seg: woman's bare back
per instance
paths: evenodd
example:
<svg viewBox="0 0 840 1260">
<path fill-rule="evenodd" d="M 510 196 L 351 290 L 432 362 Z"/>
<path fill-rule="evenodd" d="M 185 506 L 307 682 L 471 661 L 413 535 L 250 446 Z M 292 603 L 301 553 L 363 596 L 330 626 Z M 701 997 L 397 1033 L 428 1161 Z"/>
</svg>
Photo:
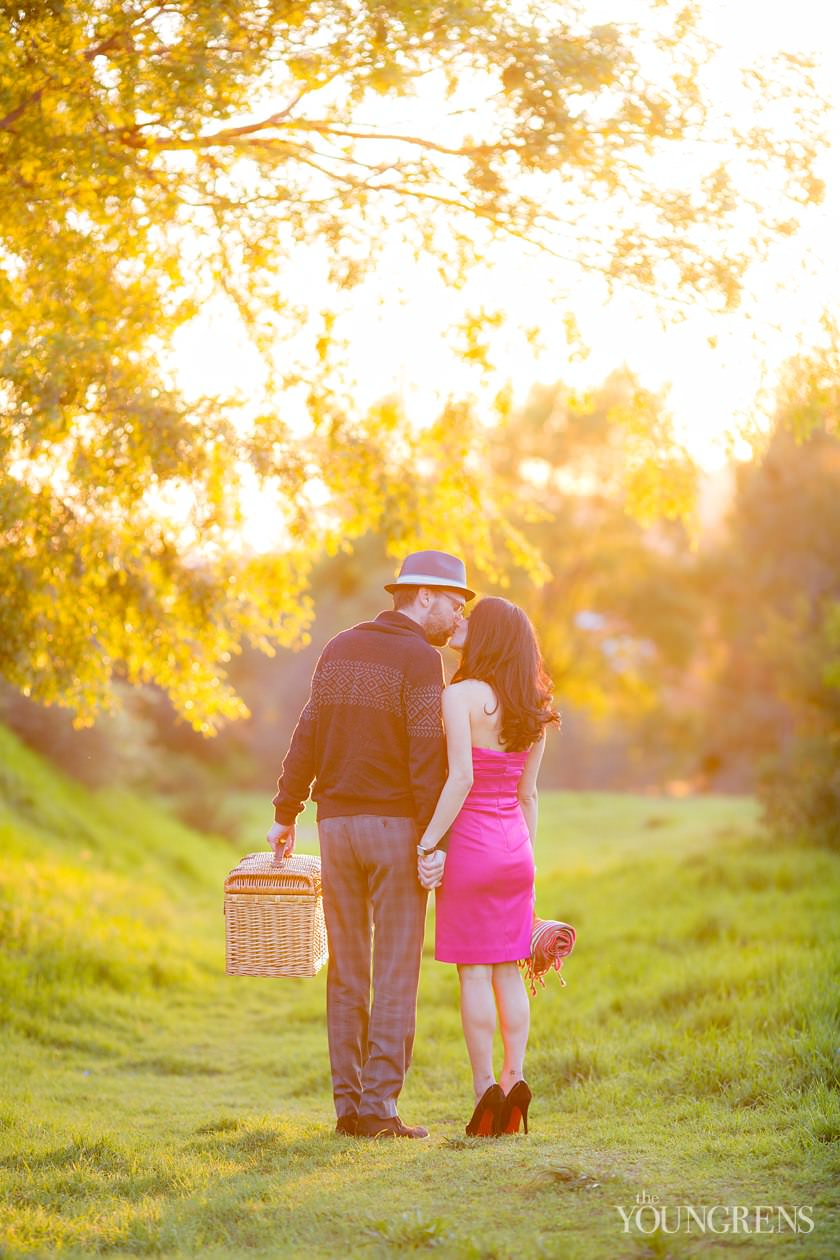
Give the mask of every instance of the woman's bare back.
<svg viewBox="0 0 840 1260">
<path fill-rule="evenodd" d="M 473 747 L 485 748 L 498 751 L 506 751 L 500 737 L 502 721 L 501 709 L 494 691 L 488 683 L 477 679 L 465 679 L 452 685 L 462 690 L 469 707 L 471 742 Z"/>
</svg>

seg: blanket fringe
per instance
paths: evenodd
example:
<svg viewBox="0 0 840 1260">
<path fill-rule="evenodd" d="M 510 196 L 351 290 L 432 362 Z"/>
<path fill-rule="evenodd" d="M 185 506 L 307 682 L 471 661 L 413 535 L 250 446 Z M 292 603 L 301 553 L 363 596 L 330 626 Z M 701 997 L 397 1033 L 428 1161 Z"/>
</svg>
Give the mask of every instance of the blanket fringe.
<svg viewBox="0 0 840 1260">
<path fill-rule="evenodd" d="M 565 959 L 574 949 L 576 934 L 574 928 L 570 925 L 561 921 L 540 919 L 535 912 L 533 923 L 530 956 L 520 960 L 518 964 L 524 973 L 524 978 L 533 997 L 537 992 L 537 983 L 545 989 L 545 977 L 552 969 L 557 971 L 561 987 L 566 987 L 566 981 L 560 973 Z"/>
<path fill-rule="evenodd" d="M 517 965 L 524 973 L 524 979 L 529 987 L 532 997 L 537 995 L 537 981 L 541 987 L 545 988 L 545 977 L 552 968 L 558 973 L 560 987 L 566 987 L 566 979 L 560 974 L 564 959 L 557 958 L 549 966 L 538 971 L 533 955 L 526 959 L 519 960 Z"/>
</svg>

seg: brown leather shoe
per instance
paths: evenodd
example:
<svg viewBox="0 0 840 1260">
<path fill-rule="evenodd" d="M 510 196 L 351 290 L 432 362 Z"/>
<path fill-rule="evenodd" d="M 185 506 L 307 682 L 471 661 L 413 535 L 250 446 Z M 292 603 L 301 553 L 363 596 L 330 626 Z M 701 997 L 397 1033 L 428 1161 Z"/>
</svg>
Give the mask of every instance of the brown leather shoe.
<svg viewBox="0 0 840 1260">
<path fill-rule="evenodd" d="M 359 1115 L 357 1125 L 356 1136 L 376 1139 L 383 1138 L 400 1138 L 423 1139 L 429 1136 L 428 1130 L 421 1126 L 407 1126 L 400 1120 L 399 1116 L 389 1117 L 380 1117 L 372 1115 Z"/>
<path fill-rule="evenodd" d="M 335 1129 L 335 1133 L 339 1135 L 355 1137 L 357 1134 L 358 1116 L 354 1113 L 348 1113 L 338 1117 Z"/>
</svg>

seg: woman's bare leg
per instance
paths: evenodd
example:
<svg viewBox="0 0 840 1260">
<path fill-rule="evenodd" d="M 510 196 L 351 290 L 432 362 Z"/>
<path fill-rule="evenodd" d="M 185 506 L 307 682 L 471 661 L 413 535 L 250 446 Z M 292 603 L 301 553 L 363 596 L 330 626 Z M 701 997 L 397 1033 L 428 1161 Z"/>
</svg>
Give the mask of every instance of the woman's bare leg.
<svg viewBox="0 0 840 1260">
<path fill-rule="evenodd" d="M 493 1069 L 493 1041 L 496 1023 L 496 1003 L 494 998 L 493 979 L 495 968 L 491 965 L 471 965 L 459 964 L 461 1020 L 472 1071 L 476 1102 L 495 1081 Z"/>
<path fill-rule="evenodd" d="M 518 1080 L 524 1079 L 524 1057 L 528 1039 L 530 1020 L 530 1002 L 519 969 L 514 962 L 493 965 L 492 970 L 492 985 L 498 1007 L 504 1050 L 504 1063 L 499 1082 L 506 1094 Z"/>
</svg>

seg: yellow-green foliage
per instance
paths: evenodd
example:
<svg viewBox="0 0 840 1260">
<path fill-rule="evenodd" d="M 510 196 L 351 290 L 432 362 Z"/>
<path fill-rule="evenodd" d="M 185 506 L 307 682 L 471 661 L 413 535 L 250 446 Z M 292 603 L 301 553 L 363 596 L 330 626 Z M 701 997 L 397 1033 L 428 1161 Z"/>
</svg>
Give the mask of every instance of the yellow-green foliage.
<svg viewBox="0 0 840 1260">
<path fill-rule="evenodd" d="M 26 1256 L 394 1257 L 429 1250 L 447 1258 L 597 1260 L 722 1253 L 735 1238 L 624 1234 L 617 1209 L 645 1190 L 666 1203 L 812 1205 L 816 1225 L 811 1235 L 740 1238 L 751 1256 L 774 1256 L 792 1243 L 807 1260 L 833 1260 L 840 1246 L 836 1198 L 839 1130 L 836 973 L 840 863 L 836 855 L 772 845 L 757 829 L 751 802 L 723 798 L 676 801 L 603 794 L 548 794 L 543 798 L 537 851 L 539 911 L 573 921 L 580 935 L 562 989 L 553 976 L 534 1000 L 527 1074 L 535 1094 L 531 1135 L 486 1143 L 463 1136 L 472 1103 L 452 968 L 433 963 L 430 920 L 421 984 L 417 1046 L 400 1110 L 433 1130 L 429 1143 L 360 1143 L 334 1137 L 323 1012 L 325 975 L 311 981 L 250 981 L 223 976 L 222 876 L 241 853 L 260 845 L 266 802 L 239 799 L 244 831 L 240 849 L 188 831 L 126 794 L 93 794 L 63 779 L 2 731 L 2 963 L 4 1091 L 0 1117 L 0 1196 L 4 1200 L 2 1255 L 8 1260 Z"/>
<path fill-rule="evenodd" d="M 410 288 L 403 265 L 432 262 L 453 292 L 490 262 L 495 242 L 518 240 L 617 286 L 729 308 L 737 305 L 747 264 L 774 239 L 794 233 L 808 203 L 819 201 L 820 102 L 808 77 L 808 60 L 789 52 L 767 73 L 744 76 L 736 122 L 722 113 L 711 44 L 700 35 L 696 4 L 649 0 L 635 24 L 600 22 L 558 5 L 547 21 L 540 5 L 419 0 L 357 5 L 338 0 L 179 0 L 156 6 L 103 0 L 5 5 L 0 30 L 0 459 L 0 673 L 17 687 L 90 718 L 111 698 L 114 677 L 161 685 L 184 717 L 206 732 L 244 711 L 224 668 L 244 643 L 293 642 L 308 622 L 304 592 L 312 559 L 371 528 L 405 551 L 429 537 L 469 545 L 488 572 L 502 561 L 536 565 L 480 459 L 487 433 L 465 404 L 450 403 L 424 434 L 391 404 L 364 406 L 345 363 L 340 316 L 351 309 L 348 293 L 377 263 Z M 233 339 L 246 333 L 259 357 L 229 397 L 185 397 L 175 383 L 170 354 L 200 309 L 228 315 Z M 629 489 L 640 512 L 679 513 L 692 472 L 678 459 L 656 468 L 657 422 L 643 406 Z M 283 555 L 244 554 L 240 530 L 257 482 L 279 514 L 264 530 Z M 465 314 L 459 355 L 481 373 L 489 363 L 486 336 L 501 316 L 490 310 Z"/>
</svg>

